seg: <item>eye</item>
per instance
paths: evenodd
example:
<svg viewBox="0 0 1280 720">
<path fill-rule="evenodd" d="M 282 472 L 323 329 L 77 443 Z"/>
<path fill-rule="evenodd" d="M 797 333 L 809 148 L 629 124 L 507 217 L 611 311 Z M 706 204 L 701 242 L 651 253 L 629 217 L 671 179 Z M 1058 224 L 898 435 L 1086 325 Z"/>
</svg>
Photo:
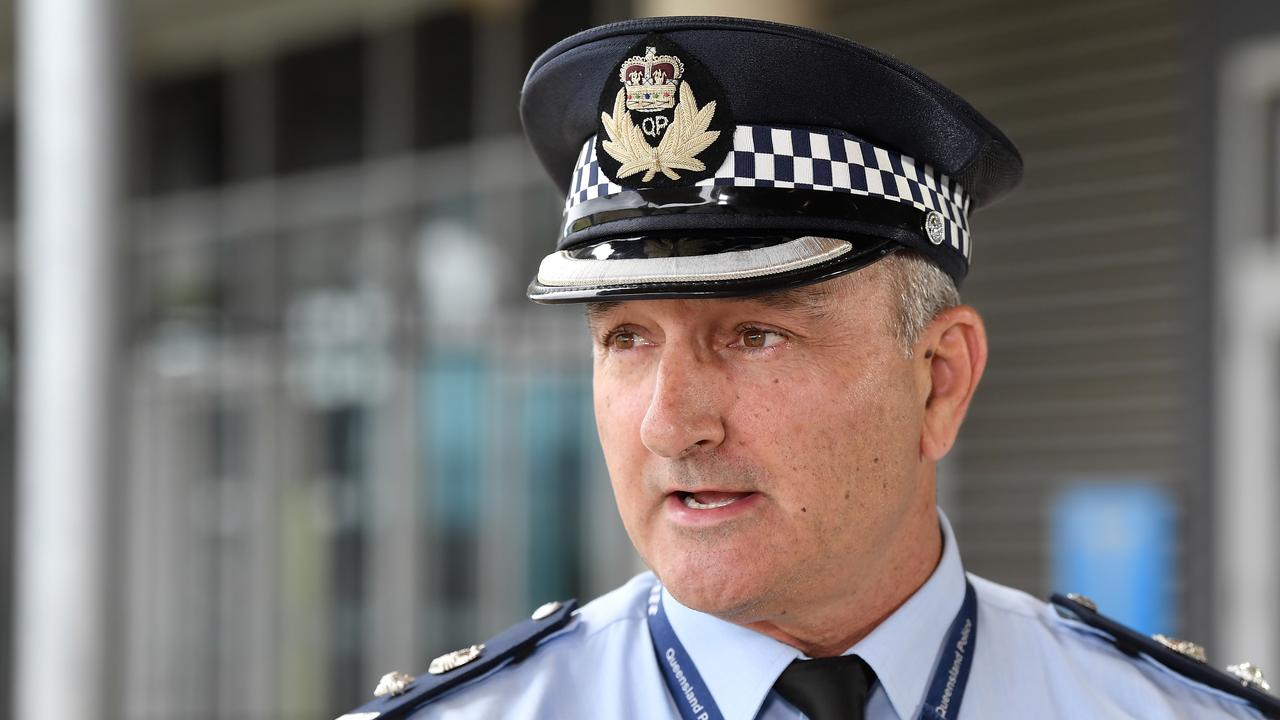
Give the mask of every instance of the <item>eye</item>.
<svg viewBox="0 0 1280 720">
<path fill-rule="evenodd" d="M 739 341 L 742 347 L 753 350 L 773 347 L 785 342 L 786 336 L 779 332 L 753 327 L 746 327 L 739 330 Z"/>
<path fill-rule="evenodd" d="M 649 344 L 647 340 L 635 331 L 627 328 L 619 328 L 609 332 L 602 337 L 601 344 L 605 349 L 614 350 L 629 350 Z"/>
</svg>

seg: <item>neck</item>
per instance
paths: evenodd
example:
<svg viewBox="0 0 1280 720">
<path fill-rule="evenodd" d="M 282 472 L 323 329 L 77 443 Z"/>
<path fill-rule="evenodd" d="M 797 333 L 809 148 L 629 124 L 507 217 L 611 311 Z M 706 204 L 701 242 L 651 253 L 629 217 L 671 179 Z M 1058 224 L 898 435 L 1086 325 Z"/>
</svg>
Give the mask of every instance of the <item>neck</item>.
<svg viewBox="0 0 1280 720">
<path fill-rule="evenodd" d="M 942 536 L 935 510 L 931 504 L 927 513 L 914 513 L 911 526 L 894 535 L 900 540 L 877 559 L 876 565 L 836 592 L 829 600 L 803 604 L 804 611 L 778 614 L 771 618 L 748 623 L 744 626 L 792 646 L 814 658 L 839 656 L 866 636 L 892 614 L 929 579 L 941 558 Z"/>
</svg>

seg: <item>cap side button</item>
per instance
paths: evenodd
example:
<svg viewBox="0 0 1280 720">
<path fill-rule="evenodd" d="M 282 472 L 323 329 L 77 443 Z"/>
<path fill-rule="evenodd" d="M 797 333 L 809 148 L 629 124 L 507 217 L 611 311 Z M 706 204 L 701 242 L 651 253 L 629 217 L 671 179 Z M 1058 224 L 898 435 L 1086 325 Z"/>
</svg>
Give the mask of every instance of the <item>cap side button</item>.
<svg viewBox="0 0 1280 720">
<path fill-rule="evenodd" d="M 945 227 L 943 214 L 936 210 L 931 210 L 926 213 L 924 220 L 924 228 L 926 236 L 931 243 L 935 245 L 940 245 L 945 239 Z"/>
</svg>

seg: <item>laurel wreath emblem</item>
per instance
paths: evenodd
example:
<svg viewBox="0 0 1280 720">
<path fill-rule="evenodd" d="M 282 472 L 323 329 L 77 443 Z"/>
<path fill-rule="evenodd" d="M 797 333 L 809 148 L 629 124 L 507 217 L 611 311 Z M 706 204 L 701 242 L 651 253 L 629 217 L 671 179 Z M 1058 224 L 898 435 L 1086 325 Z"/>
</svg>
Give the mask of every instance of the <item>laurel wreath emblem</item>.
<svg viewBox="0 0 1280 720">
<path fill-rule="evenodd" d="M 649 144 L 640 128 L 634 124 L 624 105 L 625 95 L 623 90 L 618 91 L 612 115 L 601 113 L 602 124 L 609 138 L 602 143 L 603 148 L 620 163 L 617 179 L 625 178 L 645 170 L 642 182 L 650 182 L 659 171 L 672 181 L 681 178 L 677 170 L 703 171 L 707 166 L 695 157 L 715 142 L 721 132 L 708 130 L 717 104 L 712 100 L 699 109 L 689 83 L 685 82 L 681 86 L 672 121 L 656 148 Z"/>
</svg>

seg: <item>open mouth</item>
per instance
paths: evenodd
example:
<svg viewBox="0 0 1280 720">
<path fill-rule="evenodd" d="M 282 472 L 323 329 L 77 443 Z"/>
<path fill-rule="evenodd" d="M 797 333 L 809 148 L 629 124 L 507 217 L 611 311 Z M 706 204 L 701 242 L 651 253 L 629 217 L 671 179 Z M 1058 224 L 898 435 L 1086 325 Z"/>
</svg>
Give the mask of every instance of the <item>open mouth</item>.
<svg viewBox="0 0 1280 720">
<path fill-rule="evenodd" d="M 722 492 L 716 491 L 682 492 L 674 493 L 686 507 L 696 510 L 711 510 L 726 507 L 753 494 L 748 492 Z"/>
</svg>

